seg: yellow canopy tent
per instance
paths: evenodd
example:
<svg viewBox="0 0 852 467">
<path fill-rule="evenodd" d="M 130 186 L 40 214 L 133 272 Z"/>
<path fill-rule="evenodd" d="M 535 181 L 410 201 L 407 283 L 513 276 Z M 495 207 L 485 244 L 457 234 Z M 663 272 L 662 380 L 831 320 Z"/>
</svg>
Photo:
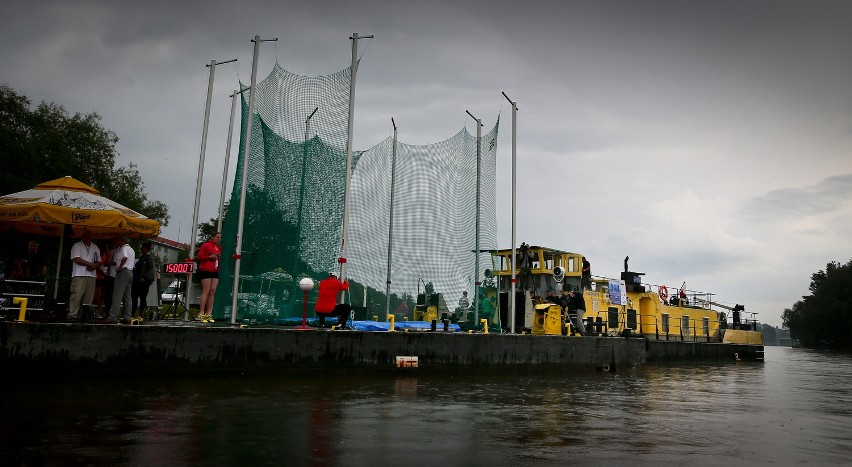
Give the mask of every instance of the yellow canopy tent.
<svg viewBox="0 0 852 467">
<path fill-rule="evenodd" d="M 109 238 L 116 234 L 123 234 L 132 237 L 153 237 L 159 235 L 160 223 L 104 197 L 95 189 L 69 176 L 42 183 L 32 189 L 10 194 L 0 197 L 0 228 L 16 230 L 35 234 L 62 237 L 64 230 L 63 225 L 70 225 L 74 236 L 78 238 L 84 229 L 91 230 L 96 238 Z"/>
<path fill-rule="evenodd" d="M 110 238 L 117 234 L 133 237 L 153 237 L 159 235 L 160 223 L 104 197 L 95 189 L 69 176 L 42 183 L 32 189 L 6 195 L 0 197 L 0 229 L 7 230 L 11 229 L 34 234 L 60 237 L 59 256 L 57 260 L 57 271 L 62 257 L 62 250 L 66 225 L 70 225 L 73 237 L 79 237 L 85 229 L 90 230 L 95 238 Z M 55 299 L 58 287 L 54 287 Z"/>
</svg>

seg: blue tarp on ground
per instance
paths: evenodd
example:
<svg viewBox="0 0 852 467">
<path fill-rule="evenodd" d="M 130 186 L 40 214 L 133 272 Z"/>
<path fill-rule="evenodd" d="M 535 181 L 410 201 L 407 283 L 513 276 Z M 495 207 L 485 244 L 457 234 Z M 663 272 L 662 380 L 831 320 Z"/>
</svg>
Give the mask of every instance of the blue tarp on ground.
<svg viewBox="0 0 852 467">
<path fill-rule="evenodd" d="M 362 321 L 352 321 L 350 323 L 355 330 L 362 331 L 389 331 L 390 322 L 380 322 L 368 320 Z M 409 330 L 416 331 L 431 331 L 431 323 L 423 321 L 405 321 L 403 322 L 395 322 L 394 330 L 399 331 Z M 274 324 L 289 326 L 297 326 L 302 324 L 302 318 L 290 317 L 292 318 L 278 318 L 273 321 Z M 307 325 L 313 327 L 318 327 L 319 323 L 318 318 L 310 318 L 305 321 Z M 462 332 L 461 328 L 456 324 L 450 324 L 448 328 L 448 332 Z M 337 324 L 337 318 L 326 318 L 325 322 L 328 326 Z M 443 323 L 438 323 L 436 327 L 436 331 L 443 332 Z"/>
</svg>

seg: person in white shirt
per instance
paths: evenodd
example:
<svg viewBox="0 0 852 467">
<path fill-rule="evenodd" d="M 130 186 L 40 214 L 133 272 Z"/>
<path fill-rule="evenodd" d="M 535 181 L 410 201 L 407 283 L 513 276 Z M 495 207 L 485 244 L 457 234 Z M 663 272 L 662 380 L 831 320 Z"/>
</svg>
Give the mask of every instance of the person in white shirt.
<svg viewBox="0 0 852 467">
<path fill-rule="evenodd" d="M 120 321 L 124 320 L 126 314 L 128 319 L 132 317 L 132 300 L 131 289 L 133 276 L 132 272 L 135 262 L 135 253 L 128 243 L 127 237 L 121 236 L 115 236 L 114 243 L 115 248 L 113 252 L 112 261 L 114 265 L 114 287 L 111 306 L 107 318 L 108 321 Z"/>
<path fill-rule="evenodd" d="M 92 231 L 84 230 L 80 240 L 71 247 L 72 273 L 68 320 L 77 320 L 81 318 L 80 311 L 83 304 L 87 305 L 93 302 L 96 278 L 96 270 L 100 261 L 100 250 L 92 241 Z"/>
</svg>

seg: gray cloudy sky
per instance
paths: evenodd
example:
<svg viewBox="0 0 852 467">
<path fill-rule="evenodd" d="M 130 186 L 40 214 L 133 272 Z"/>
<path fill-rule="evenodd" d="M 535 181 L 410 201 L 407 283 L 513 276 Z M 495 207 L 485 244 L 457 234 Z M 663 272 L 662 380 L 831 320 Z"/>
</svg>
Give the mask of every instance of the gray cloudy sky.
<svg viewBox="0 0 852 467">
<path fill-rule="evenodd" d="M 250 79 L 252 36 L 279 37 L 279 42 L 262 45 L 259 78 L 269 73 L 276 59 L 286 70 L 303 75 L 327 75 L 349 66 L 351 32 L 377 36 L 361 44 L 364 55 L 357 79 L 355 149 L 367 149 L 392 134 L 390 117 L 395 117 L 403 143 L 426 144 L 449 138 L 465 125 L 474 132 L 468 109 L 489 128 L 503 112 L 498 159 L 500 246 L 510 246 L 510 112 L 501 90 L 518 101 L 518 240 L 581 252 L 591 260 L 594 274 L 617 277 L 625 255 L 631 255 L 631 269 L 646 272 L 646 282 L 714 292 L 722 302 L 742 302 L 764 322 L 781 325 L 781 312 L 806 293 L 811 274 L 833 260 L 844 262 L 852 258 L 852 3 L 841 1 L 677 1 L 303 2 L 162 2 L 14 1 L 5 2 L 0 24 L 0 80 L 34 100 L 59 102 L 72 112 L 98 112 L 119 138 L 120 164 L 137 163 L 151 198 L 167 203 L 173 218 L 162 235 L 186 242 L 191 221 L 209 60 L 240 60 L 217 68 L 200 221 L 215 216 L 222 173 L 231 89 Z"/>
</svg>

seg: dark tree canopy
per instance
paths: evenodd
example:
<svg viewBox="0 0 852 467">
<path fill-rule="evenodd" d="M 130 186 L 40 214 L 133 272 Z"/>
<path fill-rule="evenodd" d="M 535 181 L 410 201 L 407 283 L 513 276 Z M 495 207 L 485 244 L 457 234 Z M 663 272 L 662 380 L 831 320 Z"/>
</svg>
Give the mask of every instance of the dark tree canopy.
<svg viewBox="0 0 852 467">
<path fill-rule="evenodd" d="M 61 105 L 43 102 L 33 109 L 31 101 L 25 96 L 19 94 L 7 85 L 0 85 L 0 183 L 1 195 L 29 189 L 40 183 L 69 175 L 99 190 L 102 195 L 141 213 L 166 225 L 169 219 L 168 208 L 163 202 L 149 200 L 142 180 L 136 166 L 132 163 L 125 167 L 116 167 L 116 145 L 118 138 L 115 133 L 103 127 L 100 116 L 96 113 L 70 115 Z"/>
<path fill-rule="evenodd" d="M 813 274 L 809 290 L 811 294 L 798 301 L 790 308 L 784 310 L 783 319 L 785 327 L 789 328 L 791 337 L 798 340 L 804 347 L 852 350 L 852 260 L 844 264 L 833 262 L 826 264 L 826 269 Z"/>
</svg>

